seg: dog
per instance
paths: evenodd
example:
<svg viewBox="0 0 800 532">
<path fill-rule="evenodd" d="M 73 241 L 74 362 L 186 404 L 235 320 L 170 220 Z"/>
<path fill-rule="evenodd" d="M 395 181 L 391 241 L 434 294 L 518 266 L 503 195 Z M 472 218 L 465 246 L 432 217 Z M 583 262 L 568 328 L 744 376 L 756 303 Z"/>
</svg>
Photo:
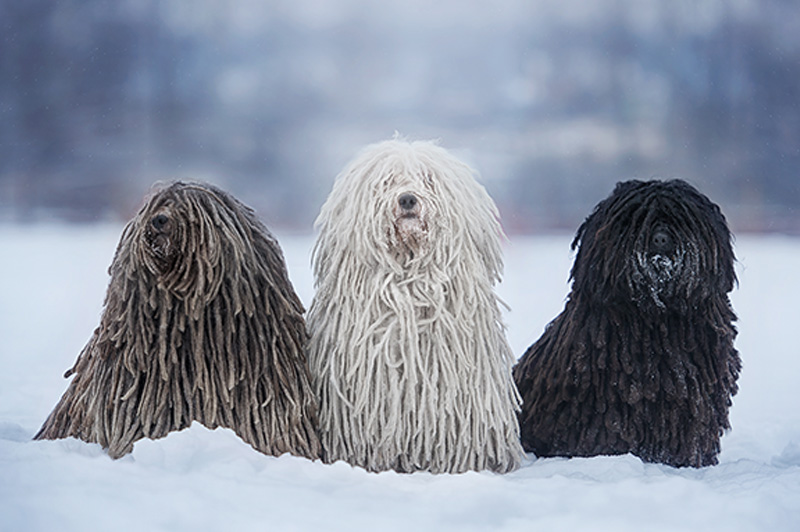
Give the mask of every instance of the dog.
<svg viewBox="0 0 800 532">
<path fill-rule="evenodd" d="M 578 250 L 571 272 L 572 285 L 565 307 L 514 366 L 513 377 L 523 400 L 520 422 L 523 447 L 539 457 L 613 455 L 631 453 L 648 462 L 662 463 L 677 467 L 700 467 L 717 464 L 722 432 L 730 428 L 728 415 L 741 367 L 740 356 L 734 346 L 736 317 L 728 297 L 736 282 L 732 236 L 720 208 L 684 180 L 619 182 L 610 196 L 598 204 L 578 230 L 571 247 Z"/>
<path fill-rule="evenodd" d="M 326 463 L 342 460 L 370 471 L 456 473 L 472 470 L 510 471 L 518 467 L 524 456 L 519 440 L 518 420 L 519 400 L 511 375 L 513 356 L 506 338 L 494 285 L 501 276 L 501 229 L 496 206 L 468 167 L 434 142 L 393 139 L 366 147 L 339 175 L 315 223 L 319 231 L 312 256 L 316 292 L 307 317 L 310 336 L 308 359 L 318 395 L 320 431 Z"/>
<path fill-rule="evenodd" d="M 220 189 L 207 184 L 176 182 L 154 192 L 133 220 L 125 226 L 109 271 L 111 277 L 100 324 L 66 377 L 75 375 L 63 396 L 34 438 L 38 440 L 72 437 L 100 444 L 113 459 L 131 453 L 134 443 L 143 438 L 156 439 L 185 428 L 196 421 L 211 429 L 227 427 L 258 451 L 270 455 L 289 453 L 314 459 L 322 453 L 316 425 L 316 401 L 304 352 L 308 338 L 303 315 L 304 309 L 291 284 L 279 244 L 250 208 Z"/>
</svg>

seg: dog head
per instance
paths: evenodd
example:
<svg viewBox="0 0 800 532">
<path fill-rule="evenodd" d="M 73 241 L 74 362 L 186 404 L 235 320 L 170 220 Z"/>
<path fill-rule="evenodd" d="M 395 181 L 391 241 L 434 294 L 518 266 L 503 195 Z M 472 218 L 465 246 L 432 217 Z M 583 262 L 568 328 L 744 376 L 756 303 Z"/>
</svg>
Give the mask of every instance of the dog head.
<svg viewBox="0 0 800 532">
<path fill-rule="evenodd" d="M 634 303 L 641 309 L 676 310 L 683 313 L 696 304 L 716 294 L 724 294 L 731 291 L 736 280 L 733 266 L 735 259 L 729 230 L 719 207 L 689 184 L 681 180 L 661 181 L 632 181 L 618 183 L 610 196 L 601 202 L 579 228 L 572 245 L 573 249 L 579 248 L 572 271 L 573 290 L 581 290 L 600 302 L 621 304 Z"/>
<path fill-rule="evenodd" d="M 176 182 L 154 190 L 137 215 L 126 227 L 116 254 L 124 253 L 128 259 L 124 262 L 131 271 L 125 275 L 147 275 L 152 277 L 156 285 L 182 298 L 195 297 L 207 301 L 215 296 L 226 273 L 240 270 L 245 265 L 237 263 L 252 261 L 253 245 L 246 230 L 255 219 L 251 210 L 220 189 L 207 184 Z"/>
<path fill-rule="evenodd" d="M 321 230 L 315 253 L 319 263 L 327 261 L 327 253 L 348 253 L 357 260 L 394 269 L 415 266 L 425 268 L 433 261 L 441 267 L 455 260 L 454 254 L 474 253 L 486 261 L 492 275 L 499 269 L 499 238 L 501 234 L 496 207 L 486 192 L 477 182 L 471 169 L 435 143 L 424 141 L 409 142 L 397 138 L 368 146 L 339 175 L 316 223 Z"/>
</svg>

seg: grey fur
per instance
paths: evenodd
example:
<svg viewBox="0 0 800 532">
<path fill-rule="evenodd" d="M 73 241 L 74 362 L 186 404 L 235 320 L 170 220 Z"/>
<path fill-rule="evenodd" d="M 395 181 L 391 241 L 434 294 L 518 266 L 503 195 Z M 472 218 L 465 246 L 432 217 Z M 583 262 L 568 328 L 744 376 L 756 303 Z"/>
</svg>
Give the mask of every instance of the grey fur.
<svg viewBox="0 0 800 532">
<path fill-rule="evenodd" d="M 74 438 L 98 443 L 115 459 L 132 451 L 135 442 L 143 438 L 157 439 L 197 421 L 209 428 L 228 427 L 259 452 L 271 455 L 290 453 L 315 459 L 321 454 L 316 425 L 316 400 L 311 387 L 304 350 L 307 339 L 301 303 L 290 283 L 279 244 L 250 209 L 222 190 L 209 185 L 177 182 L 155 192 L 124 230 L 109 271 L 111 277 L 100 325 L 66 376 L 74 375 L 74 379 L 34 439 Z"/>
</svg>

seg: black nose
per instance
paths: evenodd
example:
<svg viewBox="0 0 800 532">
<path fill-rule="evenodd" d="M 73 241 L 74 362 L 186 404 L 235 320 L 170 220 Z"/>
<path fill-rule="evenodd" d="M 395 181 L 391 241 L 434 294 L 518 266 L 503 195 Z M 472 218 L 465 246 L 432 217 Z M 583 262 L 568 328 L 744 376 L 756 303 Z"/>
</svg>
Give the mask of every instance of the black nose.
<svg viewBox="0 0 800 532">
<path fill-rule="evenodd" d="M 666 252 L 670 250 L 672 246 L 672 239 L 670 235 L 666 232 L 662 230 L 657 230 L 652 237 L 652 244 L 654 251 L 659 252 Z"/>
<path fill-rule="evenodd" d="M 169 220 L 168 216 L 162 213 L 157 215 L 152 218 L 151 223 L 156 230 L 160 230 L 164 228 L 167 224 Z"/>
<path fill-rule="evenodd" d="M 418 200 L 417 200 L 416 196 L 410 193 L 405 193 L 398 198 L 398 202 L 400 206 L 403 210 L 407 210 L 409 211 L 414 209 L 417 204 Z"/>
</svg>

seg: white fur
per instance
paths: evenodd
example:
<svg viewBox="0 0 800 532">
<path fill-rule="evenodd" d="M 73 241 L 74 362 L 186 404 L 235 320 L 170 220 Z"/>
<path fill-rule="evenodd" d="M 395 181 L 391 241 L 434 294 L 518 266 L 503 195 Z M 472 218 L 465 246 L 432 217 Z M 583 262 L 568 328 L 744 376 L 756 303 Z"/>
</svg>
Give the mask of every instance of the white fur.
<svg viewBox="0 0 800 532">
<path fill-rule="evenodd" d="M 316 223 L 319 233 L 312 257 L 317 292 L 306 319 L 310 333 L 309 362 L 320 402 L 320 428 L 327 461 L 343 460 L 370 470 L 454 472 L 488 469 L 504 472 L 517 468 L 523 457 L 516 414 L 520 401 L 510 373 L 513 361 L 494 288 L 502 269 L 501 230 L 495 205 L 482 186 L 477 183 L 470 168 L 433 143 L 394 139 L 369 146 L 339 175 Z M 397 199 L 409 191 L 419 199 L 412 218 L 404 218 Z"/>
</svg>

